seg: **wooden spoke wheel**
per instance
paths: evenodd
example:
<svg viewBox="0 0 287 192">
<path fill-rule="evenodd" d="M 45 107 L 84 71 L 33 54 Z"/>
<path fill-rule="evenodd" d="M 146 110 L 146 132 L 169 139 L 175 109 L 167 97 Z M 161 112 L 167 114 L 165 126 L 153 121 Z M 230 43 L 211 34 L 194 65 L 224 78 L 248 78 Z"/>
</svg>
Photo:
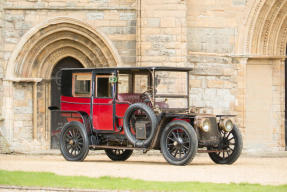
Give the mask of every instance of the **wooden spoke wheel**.
<svg viewBox="0 0 287 192">
<path fill-rule="evenodd" d="M 226 132 L 222 130 L 221 131 L 222 139 L 220 144 L 218 148 L 219 152 L 210 152 L 209 155 L 210 157 L 215 163 L 220 164 L 231 164 L 235 162 L 239 157 L 242 151 L 242 146 L 243 146 L 241 133 L 240 132 L 239 130 L 235 125 L 231 132 Z"/>
<path fill-rule="evenodd" d="M 133 150 L 116 149 L 115 149 L 105 149 L 105 152 L 106 154 L 111 160 L 116 161 L 124 161 L 126 160 L 132 155 L 133 151 Z"/>
<path fill-rule="evenodd" d="M 88 153 L 89 152 L 88 139 L 86 131 L 82 123 L 74 121 L 66 124 L 63 128 L 61 132 L 60 141 L 60 149 L 62 154 L 66 160 L 73 161 L 80 161 L 84 160 Z"/>
<path fill-rule="evenodd" d="M 163 131 L 161 138 L 161 150 L 165 159 L 171 164 L 176 165 L 185 165 L 189 163 L 194 157 L 197 151 L 198 143 L 197 137 L 195 132 L 192 126 L 188 123 L 184 121 L 180 120 L 176 121 L 173 121 L 168 124 Z"/>
</svg>

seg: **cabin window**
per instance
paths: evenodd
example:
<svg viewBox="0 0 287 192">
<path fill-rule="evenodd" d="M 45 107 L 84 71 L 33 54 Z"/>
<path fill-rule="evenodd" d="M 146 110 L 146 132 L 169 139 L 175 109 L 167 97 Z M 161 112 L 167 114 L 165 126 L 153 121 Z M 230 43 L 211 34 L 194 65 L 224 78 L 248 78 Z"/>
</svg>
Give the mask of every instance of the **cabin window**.
<svg viewBox="0 0 287 192">
<path fill-rule="evenodd" d="M 160 94 L 167 95 L 182 95 L 187 96 L 188 94 L 187 82 L 188 74 L 187 72 L 183 72 L 165 71 L 157 71 L 156 74 L 156 86 L 157 94 L 162 95 Z"/>
<path fill-rule="evenodd" d="M 109 81 L 109 77 L 111 76 L 106 75 L 104 76 L 96 76 L 96 97 L 105 98 L 111 98 L 112 96 L 112 85 Z"/>
<path fill-rule="evenodd" d="M 148 75 L 137 74 L 136 76 L 135 74 L 134 85 L 134 93 L 142 93 L 148 90 Z"/>
<path fill-rule="evenodd" d="M 90 97 L 91 95 L 91 86 L 92 74 L 90 73 L 74 73 L 73 76 L 73 96 L 76 97 Z"/>
<path fill-rule="evenodd" d="M 128 74 L 120 74 L 118 77 L 118 91 L 119 95 L 121 93 L 129 93 L 130 91 L 130 75 Z"/>
</svg>

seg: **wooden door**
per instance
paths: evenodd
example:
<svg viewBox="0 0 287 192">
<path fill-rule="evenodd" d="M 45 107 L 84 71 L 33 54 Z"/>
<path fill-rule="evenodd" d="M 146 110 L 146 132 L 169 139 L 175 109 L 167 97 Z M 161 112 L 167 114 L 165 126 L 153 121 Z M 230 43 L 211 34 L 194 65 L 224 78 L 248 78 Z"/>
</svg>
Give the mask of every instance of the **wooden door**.
<svg viewBox="0 0 287 192">
<path fill-rule="evenodd" d="M 265 150 L 272 142 L 272 65 L 254 64 L 248 64 L 247 67 L 247 75 L 246 82 L 247 82 L 246 99 L 246 146 L 248 149 L 261 150 Z"/>
</svg>

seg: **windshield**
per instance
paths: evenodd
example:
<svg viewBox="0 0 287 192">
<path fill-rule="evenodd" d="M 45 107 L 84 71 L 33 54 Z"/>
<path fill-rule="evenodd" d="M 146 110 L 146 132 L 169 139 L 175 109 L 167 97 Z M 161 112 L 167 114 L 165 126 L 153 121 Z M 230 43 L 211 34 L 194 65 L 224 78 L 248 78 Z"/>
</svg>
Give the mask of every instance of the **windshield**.
<svg viewBox="0 0 287 192">
<path fill-rule="evenodd" d="M 175 108 L 179 109 L 184 108 L 188 108 L 188 72 L 181 72 L 175 71 L 177 72 L 169 71 L 156 71 L 155 74 L 155 103 L 159 103 L 164 102 L 168 105 L 162 105 L 160 106 L 165 106 L 165 108 Z M 161 108 L 163 107 L 158 106 Z"/>
<path fill-rule="evenodd" d="M 183 108 L 184 109 L 188 109 L 188 105 L 189 96 L 188 92 L 189 72 L 185 71 L 158 70 L 153 70 L 124 71 L 118 74 L 118 100 L 122 102 L 126 102 L 133 103 L 137 102 L 146 103 L 154 107 L 162 109 L 180 109 L 181 112 Z"/>
</svg>

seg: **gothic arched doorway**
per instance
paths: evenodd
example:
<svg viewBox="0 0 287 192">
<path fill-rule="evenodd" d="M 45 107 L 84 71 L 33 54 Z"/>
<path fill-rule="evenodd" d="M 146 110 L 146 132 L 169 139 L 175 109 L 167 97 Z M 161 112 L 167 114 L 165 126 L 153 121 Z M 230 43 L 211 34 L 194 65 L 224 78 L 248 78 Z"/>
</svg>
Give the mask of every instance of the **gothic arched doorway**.
<svg viewBox="0 0 287 192">
<path fill-rule="evenodd" d="M 60 94 L 61 76 L 61 69 L 66 68 L 83 68 L 83 65 L 77 60 L 71 57 L 67 57 L 62 59 L 57 63 L 53 69 L 51 77 L 51 106 L 56 106 L 60 107 L 60 98 L 61 92 Z M 51 113 L 51 148 L 54 149 L 58 149 L 59 147 L 59 133 L 60 129 L 57 128 L 64 126 L 62 125 L 58 125 L 61 121 L 58 120 L 59 117 L 57 113 Z"/>
<path fill-rule="evenodd" d="M 29 30 L 22 36 L 11 56 L 8 61 L 3 84 L 10 90 L 4 96 L 3 100 L 8 102 L 3 102 L 3 108 L 7 109 L 3 115 L 5 120 L 4 122 L 6 135 L 12 148 L 17 151 L 28 150 L 44 150 L 54 148 L 56 142 L 51 141 L 51 129 L 55 130 L 53 123 L 54 117 L 48 109 L 49 106 L 54 105 L 54 98 L 58 98 L 54 94 L 55 85 L 53 82 L 57 73 L 57 68 L 68 67 L 83 67 L 87 68 L 98 67 L 102 67 L 121 66 L 122 62 L 117 50 L 110 39 L 105 35 L 86 23 L 72 18 L 64 17 L 56 17 L 42 22 Z M 16 92 L 22 90 L 23 84 L 28 87 L 25 90 L 25 95 L 29 100 L 25 106 L 25 110 L 19 112 L 17 116 L 26 115 L 29 111 L 29 116 L 25 119 L 26 127 L 16 125 L 13 121 L 17 120 L 13 108 L 16 101 L 14 94 Z M 18 128 L 29 134 L 29 137 L 23 138 L 13 130 Z M 70 64 L 59 64 L 65 61 Z M 72 66 L 73 63 L 78 66 Z M 17 139 L 17 142 L 12 142 Z"/>
</svg>

